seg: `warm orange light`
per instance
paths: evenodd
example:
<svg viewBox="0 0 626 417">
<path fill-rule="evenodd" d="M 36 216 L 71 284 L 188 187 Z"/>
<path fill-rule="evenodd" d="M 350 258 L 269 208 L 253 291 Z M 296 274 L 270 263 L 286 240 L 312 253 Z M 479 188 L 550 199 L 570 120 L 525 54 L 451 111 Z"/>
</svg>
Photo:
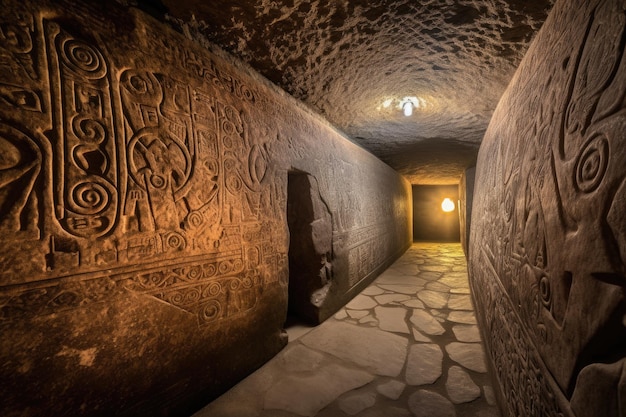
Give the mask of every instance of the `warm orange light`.
<svg viewBox="0 0 626 417">
<path fill-rule="evenodd" d="M 455 209 L 455 205 L 453 201 L 449 198 L 445 198 L 442 203 L 441 206 L 442 210 L 445 212 L 450 212 L 454 210 Z"/>
</svg>

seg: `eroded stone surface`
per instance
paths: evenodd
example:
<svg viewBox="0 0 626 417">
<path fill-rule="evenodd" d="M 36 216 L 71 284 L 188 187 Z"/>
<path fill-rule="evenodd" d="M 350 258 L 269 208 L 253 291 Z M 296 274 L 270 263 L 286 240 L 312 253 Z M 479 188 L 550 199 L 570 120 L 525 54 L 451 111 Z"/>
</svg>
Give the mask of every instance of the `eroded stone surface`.
<svg viewBox="0 0 626 417">
<path fill-rule="evenodd" d="M 458 341 L 463 342 L 480 342 L 481 338 L 478 327 L 475 325 L 455 325 L 451 328 L 454 334 Z"/>
<path fill-rule="evenodd" d="M 449 294 L 440 292 L 428 290 L 421 290 L 416 296 L 429 307 L 432 308 L 442 308 L 447 305 Z"/>
<path fill-rule="evenodd" d="M 355 415 L 360 412 L 374 405 L 376 401 L 376 392 L 366 391 L 364 392 L 354 392 L 347 394 L 338 401 L 339 407 L 341 410 L 350 415 Z"/>
<path fill-rule="evenodd" d="M 205 37 L 241 58 L 291 94 L 305 102 L 361 144 L 372 151 L 415 183 L 457 184 L 462 171 L 472 163 L 492 112 L 535 32 L 544 20 L 552 2 L 548 0 L 539 0 L 531 4 L 512 0 L 489 2 L 463 0 L 447 3 L 416 3 L 409 0 L 396 1 L 384 6 L 376 3 L 345 1 L 331 3 L 315 0 L 306 3 L 262 0 L 247 1 L 215 0 L 209 3 L 196 0 L 163 0 L 170 15 L 190 22 L 184 29 L 196 38 Z M 400 107 L 401 99 L 418 91 L 423 103 L 410 118 L 403 116 Z M 384 107 L 384 100 L 391 100 L 391 106 Z"/>
</svg>

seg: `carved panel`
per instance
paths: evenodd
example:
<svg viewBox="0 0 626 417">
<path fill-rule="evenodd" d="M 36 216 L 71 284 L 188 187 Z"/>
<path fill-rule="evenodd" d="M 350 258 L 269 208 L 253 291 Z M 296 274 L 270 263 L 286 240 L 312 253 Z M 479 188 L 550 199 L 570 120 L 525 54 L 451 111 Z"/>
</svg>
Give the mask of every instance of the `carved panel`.
<svg viewBox="0 0 626 417">
<path fill-rule="evenodd" d="M 254 102 L 256 94 L 245 84 L 209 59 L 177 47 L 173 48 L 184 55 L 182 72 L 173 78 L 170 71 L 143 66 L 118 68 L 99 41 L 54 20 L 45 20 L 20 12 L 0 25 L 0 115 L 21 111 L 0 122 L 0 228 L 4 235 L 0 260 L 6 272 L 0 284 L 15 284 L 0 300 L 3 320 L 70 308 L 112 296 L 121 288 L 147 294 L 198 316 L 200 325 L 254 308 L 266 284 L 286 285 L 286 250 L 275 177 L 268 150 L 270 136 L 256 136 L 258 123 L 233 103 Z M 42 89 L 50 92 L 51 108 L 44 106 Z M 35 120 L 26 112 L 44 115 Z M 52 127 L 43 138 L 40 130 Z M 142 272 L 159 265 L 153 273 Z M 27 310 L 24 299 L 33 304 Z"/>
<path fill-rule="evenodd" d="M 624 247 L 624 197 L 626 147 L 622 141 L 625 126 L 626 63 L 624 59 L 626 20 L 621 1 L 587 1 L 575 10 L 561 2 L 529 51 L 498 109 L 487 132 L 479 157 L 480 170 L 472 221 L 472 251 L 471 270 L 479 306 L 487 324 L 499 322 L 502 329 L 509 329 L 514 345 L 503 344 L 502 330 L 494 329 L 487 343 L 504 388 L 512 415 L 520 414 L 525 404 L 538 402 L 542 407 L 569 415 L 569 402 L 586 395 L 585 403 L 604 403 L 606 399 L 576 387 L 595 385 L 586 378 L 597 378 L 599 373 L 582 371 L 600 362 L 612 363 L 624 355 L 624 290 L 626 286 Z M 522 373 L 532 383 L 555 385 L 549 398 L 537 397 L 536 393 L 525 393 L 511 373 Z M 492 286 L 493 297 L 481 296 L 482 285 Z M 534 361 L 518 361 L 509 354 L 510 350 Z M 521 390 L 520 396 L 510 397 L 507 390 Z M 625 411 L 615 408 L 607 415 L 622 415 Z M 551 398 L 563 398 L 556 409 Z M 493 267 L 493 272 L 484 270 L 484 263 Z M 553 52 L 545 58 L 546 47 Z"/>
</svg>

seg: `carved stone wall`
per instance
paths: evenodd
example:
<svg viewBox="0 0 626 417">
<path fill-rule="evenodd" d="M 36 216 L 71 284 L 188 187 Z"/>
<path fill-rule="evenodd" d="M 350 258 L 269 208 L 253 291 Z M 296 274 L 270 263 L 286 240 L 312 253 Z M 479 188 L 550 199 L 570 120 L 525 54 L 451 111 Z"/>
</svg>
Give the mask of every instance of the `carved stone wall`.
<svg viewBox="0 0 626 417">
<path fill-rule="evenodd" d="M 489 356 L 501 387 L 506 411 L 512 416 L 626 416 L 626 304 L 625 300 L 626 224 L 626 60 L 624 54 L 626 43 L 626 15 L 623 0 L 586 0 L 581 2 L 558 1 L 499 104 L 482 145 L 478 159 L 470 241 L 470 277 Z"/>
<path fill-rule="evenodd" d="M 12 0 L 4 3 L 0 24 L 0 379 L 0 410 L 4 416 L 71 415 L 184 415 L 203 405 L 275 354 L 286 342 L 281 329 L 287 312 L 288 282 L 287 172 L 299 168 L 315 179 L 332 221 L 327 297 L 321 302 L 321 319 L 327 317 L 410 244 L 410 185 L 391 169 L 349 141 L 294 100 L 219 51 L 210 52 L 139 11 L 101 2 Z"/>
<path fill-rule="evenodd" d="M 476 167 L 472 167 L 465 170 L 459 182 L 459 212 L 460 234 L 460 239 L 463 250 L 467 258 L 469 251 L 468 249 L 470 232 L 472 207 L 473 203 L 473 199 L 475 180 Z"/>
</svg>

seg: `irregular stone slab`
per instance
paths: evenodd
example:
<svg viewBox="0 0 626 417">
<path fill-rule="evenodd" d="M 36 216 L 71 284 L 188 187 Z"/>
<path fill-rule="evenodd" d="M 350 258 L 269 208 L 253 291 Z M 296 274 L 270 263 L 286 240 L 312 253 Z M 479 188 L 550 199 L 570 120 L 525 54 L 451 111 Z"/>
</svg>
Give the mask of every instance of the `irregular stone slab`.
<svg viewBox="0 0 626 417">
<path fill-rule="evenodd" d="M 479 330 L 476 325 L 456 325 L 452 327 L 452 329 L 454 334 L 457 340 L 461 342 L 480 342 L 481 338 Z"/>
<path fill-rule="evenodd" d="M 440 335 L 446 332 L 445 330 L 437 320 L 425 310 L 415 309 L 412 316 L 410 320 L 417 329 L 429 335 Z"/>
<path fill-rule="evenodd" d="M 403 367 L 407 353 L 408 342 L 407 338 L 377 329 L 360 327 L 343 322 L 330 322 L 324 323 L 324 329 L 317 328 L 301 338 L 301 342 L 310 347 L 333 355 L 341 359 L 372 370 L 376 375 L 390 376 L 394 377 L 399 375 Z"/>
<path fill-rule="evenodd" d="M 446 293 L 450 292 L 451 288 L 448 286 L 437 281 L 429 282 L 426 286 L 427 289 Z"/>
<path fill-rule="evenodd" d="M 446 349 L 451 359 L 468 369 L 478 372 L 485 373 L 487 370 L 484 358 L 484 354 L 482 346 L 477 343 L 466 343 L 454 342 L 446 345 Z"/>
<path fill-rule="evenodd" d="M 371 326 L 376 326 L 378 325 L 378 321 L 375 317 L 370 314 L 371 315 L 368 315 L 359 320 L 359 323 L 362 324 L 367 324 Z"/>
<path fill-rule="evenodd" d="M 276 409 L 294 413 L 304 416 L 315 416 L 318 412 L 344 393 L 351 390 L 362 386 L 372 381 L 374 376 L 364 371 L 346 367 L 336 364 L 332 364 L 317 370 L 314 374 L 298 375 L 290 375 L 280 379 L 267 391 L 265 398 L 264 409 Z"/>
<path fill-rule="evenodd" d="M 412 308 L 425 308 L 425 305 L 419 300 L 415 299 L 411 299 L 409 300 L 401 303 L 405 306 Z"/>
<path fill-rule="evenodd" d="M 334 316 L 335 319 L 339 320 L 343 320 L 348 317 L 348 315 L 345 309 L 343 308 L 337 312 Z"/>
<path fill-rule="evenodd" d="M 417 295 L 418 298 L 428 306 L 432 308 L 442 308 L 446 306 L 448 301 L 449 294 L 435 291 L 427 290 L 421 290 Z"/>
<path fill-rule="evenodd" d="M 290 372 L 310 372 L 316 370 L 320 365 L 324 359 L 324 355 L 317 351 L 312 350 L 301 344 L 289 344 L 288 347 L 283 350 L 282 354 L 277 357 L 277 361 L 282 367 Z"/>
<path fill-rule="evenodd" d="M 393 291 L 393 292 L 412 295 L 416 294 L 419 290 L 423 288 L 422 286 L 409 284 L 380 284 L 379 286 L 384 289 L 389 291 Z"/>
<path fill-rule="evenodd" d="M 354 415 L 374 405 L 376 401 L 376 392 L 356 392 L 354 393 L 348 393 L 338 401 L 339 408 L 347 414 Z"/>
<path fill-rule="evenodd" d="M 416 342 L 421 342 L 432 343 L 432 339 L 431 339 L 422 333 L 418 330 L 414 328 L 412 330 L 414 338 Z"/>
<path fill-rule="evenodd" d="M 368 315 L 370 313 L 366 310 L 354 310 L 346 309 L 347 314 L 352 318 L 358 320 Z"/>
<path fill-rule="evenodd" d="M 424 280 L 433 281 L 438 280 L 442 275 L 442 273 L 430 271 L 420 271 L 420 272 L 417 277 L 424 279 Z"/>
<path fill-rule="evenodd" d="M 397 400 L 405 389 L 406 385 L 405 383 L 395 380 L 391 380 L 387 382 L 377 386 L 377 392 L 386 397 L 392 400 Z"/>
<path fill-rule="evenodd" d="M 470 289 L 468 288 L 454 288 L 450 290 L 450 293 L 457 294 L 470 294 Z"/>
<path fill-rule="evenodd" d="M 448 308 L 456 310 L 468 310 L 473 311 L 473 306 L 471 298 L 469 295 L 465 295 L 451 294 L 448 303 Z"/>
<path fill-rule="evenodd" d="M 407 361 L 406 376 L 406 380 L 409 385 L 415 385 L 432 384 L 442 375 L 442 364 L 443 354 L 440 347 L 435 344 L 423 344 L 419 343 L 411 346 L 409 351 L 409 355 Z"/>
<path fill-rule="evenodd" d="M 353 299 L 345 306 L 347 309 L 358 310 L 363 310 L 370 309 L 376 306 L 377 304 L 375 300 L 368 296 L 363 295 L 359 294 Z"/>
<path fill-rule="evenodd" d="M 361 293 L 362 295 L 373 296 L 379 295 L 384 293 L 385 291 L 379 287 L 375 285 L 370 285 L 370 286 L 364 289 Z"/>
<path fill-rule="evenodd" d="M 467 288 L 469 287 L 467 274 L 461 273 L 449 273 L 445 275 L 437 281 L 441 283 L 447 285 L 452 288 Z"/>
<path fill-rule="evenodd" d="M 382 307 L 380 306 L 375 308 L 375 315 L 379 322 L 379 329 L 387 331 L 405 333 L 410 334 L 409 329 L 405 319 L 408 311 L 404 308 L 396 307 Z"/>
<path fill-rule="evenodd" d="M 467 324 L 476 324 L 476 320 L 475 316 L 473 312 L 465 311 L 452 311 L 448 316 L 448 320 L 453 322 Z"/>
<path fill-rule="evenodd" d="M 480 396 L 481 390 L 474 382 L 466 371 L 457 366 L 451 366 L 448 371 L 448 374 L 446 382 L 446 390 L 451 401 L 456 404 L 460 404 L 472 401 Z"/>
<path fill-rule="evenodd" d="M 420 270 L 422 271 L 437 272 L 446 272 L 450 271 L 451 267 L 447 265 L 443 265 L 437 264 L 436 265 L 432 264 L 425 264 L 420 266 Z"/>
<path fill-rule="evenodd" d="M 381 295 L 374 297 L 378 304 L 382 305 L 409 300 L 411 299 L 411 296 L 406 294 L 399 294 L 395 293 L 397 294 L 387 294 Z"/>
<path fill-rule="evenodd" d="M 456 412 L 453 404 L 446 398 L 434 392 L 425 390 L 418 390 L 409 397 L 408 404 L 410 409 L 414 416 L 419 417 L 456 417 Z"/>
<path fill-rule="evenodd" d="M 359 414 L 358 417 L 412 417 L 411 412 L 405 408 L 396 407 L 385 404 L 380 404 L 366 410 Z M 336 417 L 334 416 L 327 416 L 330 417 Z"/>
</svg>

